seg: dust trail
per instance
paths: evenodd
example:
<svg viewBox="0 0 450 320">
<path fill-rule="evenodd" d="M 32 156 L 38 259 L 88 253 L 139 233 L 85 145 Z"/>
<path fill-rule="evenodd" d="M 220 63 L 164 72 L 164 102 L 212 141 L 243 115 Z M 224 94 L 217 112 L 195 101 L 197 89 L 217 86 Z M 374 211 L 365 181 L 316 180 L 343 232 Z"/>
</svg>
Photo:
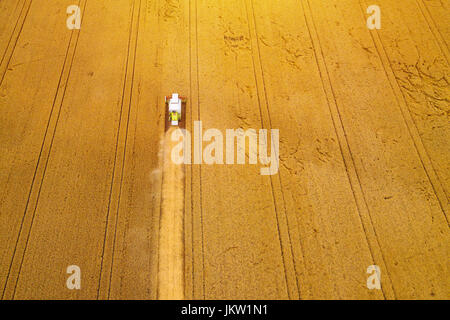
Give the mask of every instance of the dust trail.
<svg viewBox="0 0 450 320">
<path fill-rule="evenodd" d="M 159 236 L 159 250 L 158 285 L 158 298 L 163 300 L 170 299 L 184 299 L 184 197 L 184 176 L 183 165 L 177 165 L 171 159 L 171 152 L 173 148 L 178 142 L 171 141 L 171 134 L 179 127 L 170 127 L 163 137 L 162 150 L 162 158 L 163 162 L 162 169 L 162 193 L 161 214 Z"/>
</svg>

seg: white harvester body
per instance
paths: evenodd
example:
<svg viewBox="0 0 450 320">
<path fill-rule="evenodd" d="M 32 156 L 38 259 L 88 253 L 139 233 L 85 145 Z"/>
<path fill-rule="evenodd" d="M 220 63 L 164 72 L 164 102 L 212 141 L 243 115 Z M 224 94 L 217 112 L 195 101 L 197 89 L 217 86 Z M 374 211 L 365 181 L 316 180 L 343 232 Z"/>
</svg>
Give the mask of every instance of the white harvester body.
<svg viewBox="0 0 450 320">
<path fill-rule="evenodd" d="M 177 112 L 178 114 L 178 119 L 181 119 L 182 109 L 182 101 L 177 93 L 173 93 L 172 96 L 169 101 L 167 101 L 168 96 L 167 98 L 166 96 L 166 103 L 168 102 L 168 108 L 169 114 L 172 112 Z M 171 123 L 172 125 L 177 126 L 178 124 L 178 120 L 173 120 L 172 118 Z"/>
</svg>

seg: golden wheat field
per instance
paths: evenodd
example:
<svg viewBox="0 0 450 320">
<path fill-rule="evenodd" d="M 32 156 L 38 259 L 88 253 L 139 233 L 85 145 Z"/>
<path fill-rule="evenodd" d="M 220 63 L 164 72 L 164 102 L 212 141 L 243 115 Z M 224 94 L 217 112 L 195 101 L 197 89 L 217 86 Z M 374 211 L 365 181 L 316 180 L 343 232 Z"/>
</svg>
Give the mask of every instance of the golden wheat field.
<svg viewBox="0 0 450 320">
<path fill-rule="evenodd" d="M 0 0 L 0 291 L 2 299 L 450 299 L 450 235 L 448 222 L 450 185 L 450 91 L 449 82 L 450 0 L 87 0 Z M 193 163 L 174 163 L 170 156 L 175 144 L 169 137 L 178 128 L 168 128 L 165 96 L 175 93 L 186 96 L 181 119 Z M 243 143 L 229 155 L 228 131 L 244 132 Z M 269 166 L 261 157 L 262 144 L 270 139 L 271 174 L 262 174 L 262 169 Z M 380 8 L 381 26 L 369 28 L 372 4 Z M 81 271 L 81 288 L 70 288 L 71 269 Z M 257 134 L 258 149 L 251 150 L 252 132 Z M 216 159 L 209 162 L 208 152 Z"/>
</svg>

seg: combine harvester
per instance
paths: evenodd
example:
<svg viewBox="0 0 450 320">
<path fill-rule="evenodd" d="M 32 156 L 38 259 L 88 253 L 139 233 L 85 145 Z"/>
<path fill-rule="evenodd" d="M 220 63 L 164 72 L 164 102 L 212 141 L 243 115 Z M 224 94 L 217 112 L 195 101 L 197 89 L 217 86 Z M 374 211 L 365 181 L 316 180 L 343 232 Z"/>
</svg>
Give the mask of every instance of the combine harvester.
<svg viewBox="0 0 450 320">
<path fill-rule="evenodd" d="M 165 96 L 165 103 L 167 107 L 166 110 L 168 113 L 168 117 L 167 115 L 168 122 L 166 122 L 166 132 L 170 126 L 175 126 L 184 127 L 185 110 L 181 106 L 186 103 L 186 98 L 178 95 L 178 93 L 173 93 L 172 96 Z"/>
</svg>

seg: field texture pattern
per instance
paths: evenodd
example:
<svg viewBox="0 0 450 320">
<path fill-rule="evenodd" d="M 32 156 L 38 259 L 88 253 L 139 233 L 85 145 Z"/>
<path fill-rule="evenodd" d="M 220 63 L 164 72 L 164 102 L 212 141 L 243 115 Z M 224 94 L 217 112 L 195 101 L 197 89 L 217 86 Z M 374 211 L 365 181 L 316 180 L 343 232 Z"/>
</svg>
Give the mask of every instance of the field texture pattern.
<svg viewBox="0 0 450 320">
<path fill-rule="evenodd" d="M 450 170 L 450 88 L 449 84 L 450 0 L 189 0 L 0 0 L 0 294 L 2 299 L 154 299 L 163 298 L 212 299 L 450 299 L 450 243 L 449 220 Z M 175 92 L 187 97 L 184 125 L 192 136 L 191 147 L 195 154 L 194 121 L 202 121 L 203 132 L 212 127 L 225 133 L 227 129 L 279 129 L 279 171 L 273 175 L 260 175 L 260 165 L 249 164 L 250 153 L 246 153 L 245 164 L 172 164 L 170 156 L 164 97 Z M 69 290 L 66 284 L 70 264 L 81 267 L 81 289 Z M 367 25 L 369 5 L 381 8 L 381 29 L 370 30 Z M 381 272 L 381 289 L 369 289 L 367 268 L 376 264 Z M 68 6 L 80 7 L 81 29 L 67 28 Z"/>
</svg>

